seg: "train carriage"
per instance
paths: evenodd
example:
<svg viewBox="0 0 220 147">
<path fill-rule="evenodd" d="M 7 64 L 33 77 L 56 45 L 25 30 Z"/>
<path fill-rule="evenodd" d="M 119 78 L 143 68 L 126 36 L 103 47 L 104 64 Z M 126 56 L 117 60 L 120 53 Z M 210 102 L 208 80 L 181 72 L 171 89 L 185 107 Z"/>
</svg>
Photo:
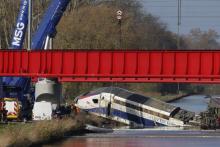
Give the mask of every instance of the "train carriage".
<svg viewBox="0 0 220 147">
<path fill-rule="evenodd" d="M 100 88 L 96 90 L 88 92 L 77 97 L 76 100 L 76 107 L 80 108 L 80 109 L 102 117 L 117 121 L 128 125 L 141 126 L 145 127 L 154 126 L 184 126 L 194 117 L 194 113 L 184 110 L 180 108 L 158 100 L 140 95 L 121 88 L 115 87 L 103 87 L 105 88 Z"/>
</svg>

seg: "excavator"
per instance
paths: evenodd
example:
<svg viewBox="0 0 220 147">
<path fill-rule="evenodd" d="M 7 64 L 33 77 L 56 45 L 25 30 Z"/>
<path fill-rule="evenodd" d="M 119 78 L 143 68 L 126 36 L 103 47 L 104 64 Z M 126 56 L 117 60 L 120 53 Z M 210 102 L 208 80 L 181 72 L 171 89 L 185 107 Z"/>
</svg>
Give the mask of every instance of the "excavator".
<svg viewBox="0 0 220 147">
<path fill-rule="evenodd" d="M 28 114 L 29 110 L 34 106 L 34 104 L 40 101 L 49 101 L 52 103 L 57 105 L 61 97 L 61 85 L 56 78 L 47 79 L 42 77 L 38 79 L 35 85 L 35 89 L 33 89 L 32 85 L 32 79 L 27 77 L 2 77 L 0 80 L 0 99 L 9 98 L 17 99 L 21 104 L 21 109 L 22 113 L 21 119 L 30 119 L 30 113 Z M 43 16 L 41 21 L 38 26 L 35 32 L 33 33 L 31 43 L 31 50 L 44 50 L 48 49 L 48 45 L 50 40 L 56 36 L 56 27 L 61 19 L 67 7 L 71 0 L 51 0 L 49 5 Z M 20 0 L 20 9 L 11 42 L 10 50 L 14 50 L 21 50 L 23 47 L 26 32 L 28 24 L 28 14 L 29 0 Z"/>
</svg>

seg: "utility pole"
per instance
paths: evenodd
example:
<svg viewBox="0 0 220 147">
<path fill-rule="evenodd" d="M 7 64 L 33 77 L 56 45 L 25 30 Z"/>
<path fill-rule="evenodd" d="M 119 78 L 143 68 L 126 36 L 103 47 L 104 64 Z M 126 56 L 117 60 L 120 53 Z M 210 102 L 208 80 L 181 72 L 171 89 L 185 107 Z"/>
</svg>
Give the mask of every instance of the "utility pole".
<svg viewBox="0 0 220 147">
<path fill-rule="evenodd" d="M 0 49 L 2 49 L 2 44 L 1 33 L 0 36 Z"/>
<path fill-rule="evenodd" d="M 182 0 L 178 0 L 178 20 L 177 25 L 178 25 L 177 40 L 177 49 L 180 49 L 180 28 L 181 24 L 182 10 L 181 11 L 182 7 Z M 179 95 L 180 91 L 180 83 L 177 83 L 177 92 Z"/>
<path fill-rule="evenodd" d="M 29 3 L 28 10 L 28 50 L 30 51 L 31 50 L 31 46 L 32 34 L 32 0 L 28 0 L 28 5 Z"/>
<path fill-rule="evenodd" d="M 181 19 L 182 14 L 180 13 L 182 13 L 181 8 L 182 10 L 182 0 L 178 0 L 178 20 L 177 24 L 178 26 L 177 39 L 177 49 L 180 49 L 180 33 Z"/>
</svg>

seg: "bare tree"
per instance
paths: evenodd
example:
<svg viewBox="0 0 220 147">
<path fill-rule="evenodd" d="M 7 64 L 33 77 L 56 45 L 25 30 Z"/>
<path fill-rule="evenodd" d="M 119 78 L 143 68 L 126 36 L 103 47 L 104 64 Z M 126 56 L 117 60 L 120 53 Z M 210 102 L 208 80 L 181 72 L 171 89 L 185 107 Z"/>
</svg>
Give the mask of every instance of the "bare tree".
<svg viewBox="0 0 220 147">
<path fill-rule="evenodd" d="M 219 35 L 216 31 L 211 29 L 207 31 L 202 31 L 198 28 L 194 28 L 196 29 L 192 29 L 190 33 L 184 37 L 185 39 L 185 41 L 188 46 L 188 48 L 195 49 L 218 49 L 220 46 L 219 41 L 218 43 Z"/>
</svg>

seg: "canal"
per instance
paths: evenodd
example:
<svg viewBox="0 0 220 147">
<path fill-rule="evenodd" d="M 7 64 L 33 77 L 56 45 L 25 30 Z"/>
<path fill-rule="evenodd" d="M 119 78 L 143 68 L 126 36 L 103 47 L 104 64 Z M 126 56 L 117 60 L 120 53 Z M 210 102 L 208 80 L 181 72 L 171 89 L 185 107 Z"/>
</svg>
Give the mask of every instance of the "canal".
<svg viewBox="0 0 220 147">
<path fill-rule="evenodd" d="M 115 129 L 114 132 L 102 134 L 90 133 L 82 135 L 68 137 L 61 142 L 56 143 L 48 145 L 45 145 L 45 147 L 69 147 L 73 146 L 80 147 L 220 147 L 220 130 L 200 130 L 190 129 L 175 127 L 155 127 L 157 128 L 139 129 Z M 207 109 L 207 99 L 202 95 L 192 96 L 186 97 L 182 99 L 172 103 L 174 105 L 182 107 L 182 108 L 196 112 L 197 114 Z"/>
<path fill-rule="evenodd" d="M 204 111 L 207 110 L 207 105 L 209 101 L 209 98 L 205 97 L 207 96 L 201 95 L 191 95 L 193 96 L 189 96 L 173 102 L 171 102 L 171 104 L 182 108 L 196 113 L 196 114 L 200 114 L 199 113 Z"/>
</svg>

